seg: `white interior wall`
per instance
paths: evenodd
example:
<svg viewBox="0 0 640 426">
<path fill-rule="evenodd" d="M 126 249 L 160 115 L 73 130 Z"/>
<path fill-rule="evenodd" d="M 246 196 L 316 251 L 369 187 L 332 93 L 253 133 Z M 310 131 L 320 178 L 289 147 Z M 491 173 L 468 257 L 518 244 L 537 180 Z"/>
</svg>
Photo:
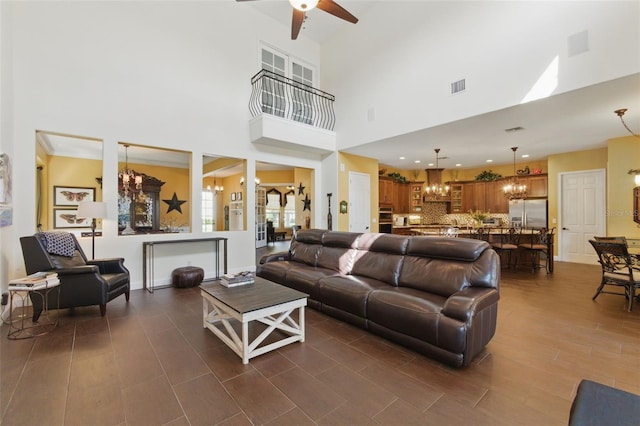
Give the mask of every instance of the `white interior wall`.
<svg viewBox="0 0 640 426">
<path fill-rule="evenodd" d="M 138 144 L 186 150 L 193 152 L 192 199 L 199 197 L 197 182 L 201 181 L 201 155 L 206 154 L 247 158 L 249 181 L 253 180 L 256 159 L 322 170 L 321 158 L 307 154 L 288 155 L 281 151 L 249 143 L 249 114 L 250 79 L 259 69 L 260 40 L 264 40 L 312 63 L 319 63 L 319 46 L 307 40 L 290 41 L 288 29 L 249 7 L 242 7 L 234 2 L 2 2 L 2 12 L 12 24 L 8 32 L 11 40 L 10 75 L 2 75 L 2 85 L 12 87 L 15 97 L 8 115 L 3 114 L 3 140 L 12 141 L 14 162 L 21 166 L 14 169 L 14 192 L 23 195 L 14 202 L 16 214 L 8 237 L 3 239 L 3 257 L 9 266 L 8 279 L 25 273 L 18 237 L 35 232 L 35 130 L 44 130 L 99 138 L 103 140 L 103 176 L 117 176 L 117 143 L 123 141 Z M 116 209 L 117 186 L 115 179 L 105 179 L 103 188 L 111 219 L 103 220 L 103 236 L 96 241 L 96 257 L 124 257 L 132 277 L 132 288 L 142 288 L 142 242 L 157 239 L 221 236 L 229 238 L 229 267 L 232 272 L 255 268 L 254 246 L 254 211 L 247 210 L 247 231 L 203 234 L 194 226 L 193 233 L 168 236 L 117 236 Z M 198 201 L 192 205 L 192 224 L 200 223 Z M 81 243 L 89 254 L 91 240 L 85 237 Z M 254 194 L 248 193 L 247 206 L 253 206 Z M 3 60 L 6 29 L 3 24 Z M 184 264 L 194 260 L 185 255 Z M 6 120 L 15 127 L 4 126 Z M 175 246 L 177 256 L 181 246 Z"/>
<path fill-rule="evenodd" d="M 11 39 L 11 30 L 12 26 L 8 15 L 1 6 L 0 9 L 0 153 L 4 153 L 8 155 L 10 159 L 14 159 L 13 128 L 13 112 L 12 108 L 13 94 L 11 83 L 12 72 L 10 59 L 12 50 Z M 12 250 L 8 249 L 16 239 L 14 228 L 13 226 L 0 227 L 0 283 L 6 283 L 9 277 L 13 256 Z M 0 286 L 4 290 L 6 286 Z M 9 205 L 13 205 L 12 201 Z"/>
<path fill-rule="evenodd" d="M 8 272 L 0 273 L 3 287 L 7 277 L 21 275 L 23 266 L 18 237 L 34 232 L 35 214 L 35 130 L 44 130 L 96 137 L 104 140 L 103 176 L 116 175 L 118 141 L 192 151 L 195 157 L 208 154 L 247 158 L 249 182 L 255 172 L 255 160 L 313 168 L 317 170 L 314 199 L 324 205 L 328 188 L 336 188 L 336 170 L 329 179 L 323 176 L 323 161 L 313 156 L 249 144 L 248 104 L 251 76 L 258 72 L 260 40 L 311 63 L 321 65 L 321 88 L 336 95 L 338 146 L 344 148 L 519 104 L 552 59 L 559 56 L 559 79 L 556 94 L 638 71 L 639 2 L 380 2 L 366 11 L 356 26 L 348 26 L 322 47 L 303 37 L 296 41 L 289 40 L 289 29 L 252 8 L 233 2 L 1 2 L 2 36 L 2 131 L 3 150 L 14 156 L 14 194 L 14 226 L 2 229 L 1 267 L 8 264 Z M 134 289 L 141 283 L 141 244 L 148 236 L 117 237 L 115 220 L 106 222 L 96 250 L 101 257 L 124 256 L 131 270 Z M 247 269 L 256 263 L 250 247 L 254 247 L 254 212 L 247 211 L 248 231 L 222 234 L 229 237 L 229 263 L 232 270 Z M 590 52 L 567 58 L 567 36 L 588 29 Z M 105 180 L 104 195 L 115 217 L 116 181 Z M 450 81 L 467 78 L 467 93 L 455 97 L 448 94 Z M 315 215 L 315 226 L 326 226 L 326 211 Z M 375 108 L 376 121 L 367 121 L 368 109 Z M 200 181 L 200 171 L 193 170 L 192 181 Z M 253 205 L 254 194 L 248 194 L 247 205 Z"/>
<path fill-rule="evenodd" d="M 557 94 L 635 73 L 640 69 L 640 1 L 582 1 L 525 2 L 457 1 L 453 2 L 419 1 L 378 2 L 367 12 L 356 26 L 349 27 L 322 45 L 322 87 L 336 96 L 338 150 L 521 104 L 527 94 L 554 59 L 558 58 L 557 87 L 553 93 Z M 589 52 L 568 57 L 568 36 L 588 30 Z M 466 78 L 466 93 L 451 96 L 449 92 L 449 83 Z M 369 109 L 375 109 L 375 121 L 368 120 Z"/>
</svg>

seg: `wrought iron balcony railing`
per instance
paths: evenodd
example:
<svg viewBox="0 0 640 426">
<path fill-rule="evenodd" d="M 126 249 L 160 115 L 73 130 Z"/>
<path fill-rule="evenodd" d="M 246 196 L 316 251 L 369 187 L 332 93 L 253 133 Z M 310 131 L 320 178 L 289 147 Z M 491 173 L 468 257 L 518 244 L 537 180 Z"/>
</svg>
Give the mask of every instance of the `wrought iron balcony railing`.
<svg viewBox="0 0 640 426">
<path fill-rule="evenodd" d="M 333 109 L 333 104 L 335 96 L 315 88 L 263 69 L 251 78 L 252 91 L 249 108 L 253 117 L 265 113 L 328 130 L 333 130 L 335 123 L 335 115 Z"/>
</svg>

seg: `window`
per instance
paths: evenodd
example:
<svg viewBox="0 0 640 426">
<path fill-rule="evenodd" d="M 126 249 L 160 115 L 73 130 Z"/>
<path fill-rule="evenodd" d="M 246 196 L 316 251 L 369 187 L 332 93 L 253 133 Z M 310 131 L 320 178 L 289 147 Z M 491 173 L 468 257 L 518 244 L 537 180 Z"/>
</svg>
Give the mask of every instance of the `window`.
<svg viewBox="0 0 640 426">
<path fill-rule="evenodd" d="M 211 232 L 216 230 L 215 199 L 213 192 L 205 190 L 206 191 L 202 191 L 202 232 Z"/>
<path fill-rule="evenodd" d="M 267 194 L 266 216 L 267 220 L 273 223 L 274 228 L 280 228 L 281 224 L 280 215 L 281 215 L 280 196 L 279 194 Z"/>
<path fill-rule="evenodd" d="M 290 228 L 296 225 L 295 204 L 295 195 L 293 191 L 289 193 L 285 194 L 285 198 L 284 217 L 284 228 Z"/>
<path fill-rule="evenodd" d="M 263 46 L 261 50 L 261 64 L 262 68 L 277 75 L 291 79 L 296 83 L 302 83 L 299 87 L 292 87 L 288 84 L 269 78 L 265 78 L 262 90 L 262 110 L 266 113 L 282 117 L 288 117 L 295 121 L 313 125 L 313 108 L 312 95 L 302 85 L 313 86 L 314 80 L 314 71 L 312 66 L 301 64 L 299 60 L 295 60 L 280 52 Z"/>
</svg>

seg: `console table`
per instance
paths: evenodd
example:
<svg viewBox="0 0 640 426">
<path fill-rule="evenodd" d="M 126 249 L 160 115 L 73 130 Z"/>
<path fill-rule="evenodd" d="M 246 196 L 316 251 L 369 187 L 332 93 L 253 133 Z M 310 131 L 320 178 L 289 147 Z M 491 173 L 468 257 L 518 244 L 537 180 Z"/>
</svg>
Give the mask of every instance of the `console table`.
<svg viewBox="0 0 640 426">
<path fill-rule="evenodd" d="M 220 261 L 219 257 L 220 251 L 220 242 L 223 241 L 223 273 L 227 274 L 227 238 L 223 237 L 213 237 L 211 238 L 187 239 L 177 240 L 147 241 L 143 243 L 143 288 L 152 293 L 154 292 L 154 269 L 155 260 L 154 247 L 157 245 L 190 243 L 207 242 L 213 242 L 212 246 L 214 250 L 214 261 L 216 278 L 220 278 Z"/>
</svg>

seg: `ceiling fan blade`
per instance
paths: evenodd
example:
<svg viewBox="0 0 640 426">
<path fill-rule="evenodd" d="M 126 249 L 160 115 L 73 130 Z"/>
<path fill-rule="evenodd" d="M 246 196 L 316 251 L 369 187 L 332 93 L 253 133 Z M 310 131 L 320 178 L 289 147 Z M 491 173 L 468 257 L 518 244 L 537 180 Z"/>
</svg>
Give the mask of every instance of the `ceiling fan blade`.
<svg viewBox="0 0 640 426">
<path fill-rule="evenodd" d="M 293 9 L 292 21 L 291 36 L 291 40 L 296 40 L 303 24 L 305 16 L 305 12 L 297 10 L 298 9 Z"/>
<path fill-rule="evenodd" d="M 320 0 L 316 7 L 322 10 L 337 17 L 352 23 L 357 23 L 358 19 L 348 11 L 332 0 Z"/>
</svg>

